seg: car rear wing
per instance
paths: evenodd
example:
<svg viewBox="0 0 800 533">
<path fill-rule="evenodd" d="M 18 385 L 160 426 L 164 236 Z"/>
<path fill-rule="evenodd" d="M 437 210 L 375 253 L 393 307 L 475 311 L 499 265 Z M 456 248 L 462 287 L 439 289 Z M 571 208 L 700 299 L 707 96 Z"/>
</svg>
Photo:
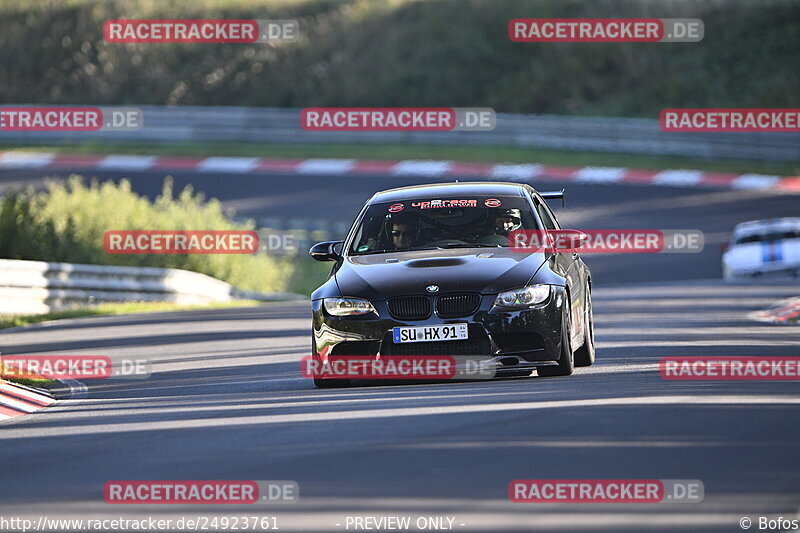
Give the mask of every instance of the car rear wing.
<svg viewBox="0 0 800 533">
<path fill-rule="evenodd" d="M 540 195 L 546 200 L 557 199 L 561 199 L 562 207 L 566 206 L 565 205 L 565 189 L 562 189 L 559 191 L 541 192 Z"/>
</svg>

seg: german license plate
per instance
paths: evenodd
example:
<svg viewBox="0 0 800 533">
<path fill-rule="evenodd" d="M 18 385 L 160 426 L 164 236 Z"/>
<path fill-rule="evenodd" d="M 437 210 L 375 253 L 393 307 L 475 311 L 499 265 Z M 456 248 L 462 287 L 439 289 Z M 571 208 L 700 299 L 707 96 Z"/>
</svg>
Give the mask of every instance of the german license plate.
<svg viewBox="0 0 800 533">
<path fill-rule="evenodd" d="M 407 327 L 397 327 L 393 328 L 393 339 L 395 343 L 430 342 L 468 339 L 468 328 L 466 323 L 459 323 L 455 324 L 435 325 L 429 326 Z"/>
</svg>

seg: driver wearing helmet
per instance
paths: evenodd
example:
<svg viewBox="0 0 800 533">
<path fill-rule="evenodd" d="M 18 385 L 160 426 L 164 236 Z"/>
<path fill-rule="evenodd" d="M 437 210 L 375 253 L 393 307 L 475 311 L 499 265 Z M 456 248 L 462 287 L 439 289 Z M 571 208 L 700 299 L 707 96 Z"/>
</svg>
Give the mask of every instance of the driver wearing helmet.
<svg viewBox="0 0 800 533">
<path fill-rule="evenodd" d="M 521 229 L 522 225 L 522 221 L 521 214 L 519 209 L 505 209 L 495 214 L 494 227 L 494 233 L 497 235 L 502 235 L 508 237 L 511 231 Z"/>
<path fill-rule="evenodd" d="M 417 218 L 409 215 L 392 216 L 391 219 L 387 220 L 386 227 L 391 242 L 396 250 L 403 250 L 414 247 L 417 243 L 419 236 L 419 228 Z"/>
<path fill-rule="evenodd" d="M 420 239 L 419 222 L 415 216 L 405 213 L 400 214 L 389 214 L 382 223 L 378 235 L 369 238 L 366 243 L 367 249 L 406 250 L 416 247 Z"/>
</svg>

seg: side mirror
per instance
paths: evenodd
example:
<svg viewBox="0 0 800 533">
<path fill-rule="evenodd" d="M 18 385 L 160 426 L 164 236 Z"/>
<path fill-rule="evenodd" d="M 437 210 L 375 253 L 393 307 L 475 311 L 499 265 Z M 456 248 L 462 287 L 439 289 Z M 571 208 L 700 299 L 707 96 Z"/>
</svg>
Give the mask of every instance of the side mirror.
<svg viewBox="0 0 800 533">
<path fill-rule="evenodd" d="M 318 243 L 312 246 L 309 252 L 313 259 L 320 261 L 337 261 L 343 257 L 335 250 L 335 246 L 343 244 L 343 241 L 329 241 Z"/>
<path fill-rule="evenodd" d="M 582 247 L 589 241 L 589 235 L 578 230 L 563 229 L 561 230 L 553 230 L 550 234 L 553 239 L 553 246 L 557 252 L 573 251 Z"/>
</svg>

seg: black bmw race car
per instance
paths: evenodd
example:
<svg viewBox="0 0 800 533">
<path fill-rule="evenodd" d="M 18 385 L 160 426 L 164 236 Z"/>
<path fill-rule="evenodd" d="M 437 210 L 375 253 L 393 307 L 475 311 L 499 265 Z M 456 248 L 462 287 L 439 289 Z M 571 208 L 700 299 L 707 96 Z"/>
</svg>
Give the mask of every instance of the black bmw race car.
<svg viewBox="0 0 800 533">
<path fill-rule="evenodd" d="M 328 280 L 312 294 L 313 322 L 312 358 L 322 364 L 338 355 L 382 357 L 388 355 L 484 356 L 493 360 L 498 373 L 529 373 L 535 368 L 540 376 L 571 376 L 575 366 L 590 366 L 595 360 L 590 271 L 577 254 L 541 250 L 524 253 L 512 249 L 509 234 L 516 230 L 557 230 L 561 227 L 544 199 L 563 198 L 563 193 L 540 193 L 527 184 L 484 182 L 455 183 L 402 187 L 376 193 L 362 209 L 345 240 L 314 244 L 309 253 L 318 261 L 335 261 Z M 317 387 L 347 386 L 349 380 L 315 379 Z"/>
</svg>

